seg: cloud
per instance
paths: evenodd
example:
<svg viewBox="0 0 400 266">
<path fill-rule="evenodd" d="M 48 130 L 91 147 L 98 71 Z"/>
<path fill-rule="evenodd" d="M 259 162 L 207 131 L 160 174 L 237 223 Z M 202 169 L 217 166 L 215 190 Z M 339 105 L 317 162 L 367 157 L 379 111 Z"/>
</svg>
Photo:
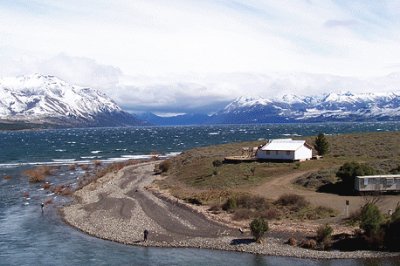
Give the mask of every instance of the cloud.
<svg viewBox="0 0 400 266">
<path fill-rule="evenodd" d="M 110 1 L 104 0 L 66 1 L 36 0 L 32 1 L 0 1 L 0 76 L 17 75 L 40 72 L 57 76 L 71 83 L 99 88 L 115 99 L 120 104 L 130 110 L 149 110 L 171 112 L 185 112 L 201 110 L 209 110 L 234 98 L 243 95 L 268 97 L 284 93 L 314 94 L 326 91 L 375 89 L 384 90 L 393 89 L 394 84 L 374 77 L 383 77 L 398 69 L 400 37 L 397 33 L 400 26 L 399 1 L 330 1 L 206 0 L 202 1 L 188 0 L 160 0 Z"/>
<path fill-rule="evenodd" d="M 78 85 L 105 89 L 114 87 L 119 83 L 119 79 L 123 72 L 119 68 L 108 65 L 99 64 L 95 60 L 82 57 L 74 57 L 64 54 L 60 54 L 40 62 L 37 66 L 37 72 L 42 73 L 50 74 Z"/>
<path fill-rule="evenodd" d="M 342 27 L 346 28 L 354 26 L 358 24 L 359 23 L 355 20 L 327 20 L 324 24 L 325 27 L 329 28 Z"/>
</svg>

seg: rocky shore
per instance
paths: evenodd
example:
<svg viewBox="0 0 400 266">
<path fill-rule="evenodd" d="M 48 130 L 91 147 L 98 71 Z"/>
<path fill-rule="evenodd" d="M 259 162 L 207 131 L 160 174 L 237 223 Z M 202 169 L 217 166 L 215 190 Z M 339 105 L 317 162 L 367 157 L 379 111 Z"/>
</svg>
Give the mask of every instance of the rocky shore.
<svg viewBox="0 0 400 266">
<path fill-rule="evenodd" d="M 349 252 L 309 250 L 284 244 L 288 239 L 273 236 L 266 237 L 261 245 L 254 242 L 248 233 L 242 234 L 236 229 L 209 219 L 203 214 L 191 208 L 182 202 L 161 196 L 154 192 L 154 188 L 148 189 L 157 176 L 153 175 L 154 161 L 141 164 L 129 166 L 117 172 L 107 174 L 74 193 L 74 202 L 60 210 L 65 221 L 69 224 L 95 237 L 132 245 L 158 247 L 187 247 L 234 251 L 277 256 L 286 256 L 302 258 L 324 259 L 390 257 L 400 256 L 398 253 L 367 251 L 355 251 Z M 149 236 L 147 241 L 143 241 L 143 230 L 149 230 Z"/>
</svg>

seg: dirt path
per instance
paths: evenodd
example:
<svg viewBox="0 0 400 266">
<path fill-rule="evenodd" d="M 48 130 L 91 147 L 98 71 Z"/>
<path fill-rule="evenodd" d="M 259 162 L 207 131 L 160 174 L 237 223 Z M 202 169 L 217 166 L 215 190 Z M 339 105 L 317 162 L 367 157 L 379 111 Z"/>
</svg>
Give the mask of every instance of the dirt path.
<svg viewBox="0 0 400 266">
<path fill-rule="evenodd" d="M 360 196 L 341 196 L 334 194 L 317 192 L 294 185 L 293 182 L 296 178 L 307 173 L 307 171 L 304 171 L 275 177 L 274 179 L 268 181 L 254 189 L 252 193 L 273 199 L 278 199 L 282 194 L 292 193 L 304 196 L 312 204 L 316 206 L 324 206 L 332 208 L 338 211 L 341 217 L 346 216 L 346 201 L 347 199 L 350 203 L 348 212 L 350 213 L 359 209 L 365 202 L 367 198 Z M 400 196 L 390 195 L 380 196 L 380 199 L 378 205 L 385 213 L 390 209 L 395 209 L 396 205 L 400 200 Z"/>
</svg>

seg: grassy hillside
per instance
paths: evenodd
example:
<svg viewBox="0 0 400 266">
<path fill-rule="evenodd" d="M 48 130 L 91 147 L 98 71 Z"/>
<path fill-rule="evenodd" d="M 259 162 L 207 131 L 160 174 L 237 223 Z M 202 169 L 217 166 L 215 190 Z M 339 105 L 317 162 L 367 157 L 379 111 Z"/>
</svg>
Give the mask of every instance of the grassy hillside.
<svg viewBox="0 0 400 266">
<path fill-rule="evenodd" d="M 330 146 L 330 153 L 322 160 L 315 160 L 299 163 L 277 163 L 257 162 L 234 164 L 223 164 L 218 167 L 213 166 L 213 162 L 217 160 L 223 161 L 224 156 L 241 155 L 242 147 L 251 147 L 261 145 L 262 141 L 226 144 L 189 150 L 170 160 L 170 167 L 166 173 L 168 177 L 159 183 L 162 187 L 170 189 L 175 196 L 183 198 L 188 197 L 196 197 L 206 202 L 212 202 L 221 198 L 226 199 L 232 194 L 244 192 L 252 193 L 253 189 L 274 179 L 286 175 L 307 173 L 330 169 L 332 173 L 345 162 L 354 161 L 369 164 L 382 173 L 386 173 L 400 166 L 400 132 L 378 132 L 376 133 L 366 133 L 331 136 L 327 136 Z M 305 139 L 309 144 L 313 144 L 315 137 L 309 137 Z"/>
</svg>

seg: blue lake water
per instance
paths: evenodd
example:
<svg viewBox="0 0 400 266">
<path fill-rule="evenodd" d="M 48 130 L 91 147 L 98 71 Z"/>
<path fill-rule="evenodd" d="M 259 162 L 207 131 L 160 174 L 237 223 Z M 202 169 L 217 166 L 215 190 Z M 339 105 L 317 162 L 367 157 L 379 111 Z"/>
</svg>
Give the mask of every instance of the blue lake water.
<svg viewBox="0 0 400 266">
<path fill-rule="evenodd" d="M 43 215 L 40 209 L 40 202 L 51 197 L 59 205 L 65 203 L 68 199 L 57 197 L 42 189 L 39 184 L 30 184 L 20 172 L 36 164 L 66 164 L 80 162 L 89 162 L 93 160 L 116 161 L 131 158 L 144 158 L 153 152 L 169 155 L 194 147 L 232 142 L 283 137 L 315 135 L 320 132 L 331 134 L 338 134 L 354 132 L 400 131 L 400 123 L 335 123 L 331 124 L 280 124 L 264 125 L 181 127 L 110 128 L 4 132 L 0 132 L 0 265 L 294 265 L 400 265 L 399 259 L 359 260 L 309 260 L 237 253 L 196 249 L 146 248 L 127 246 L 90 237 L 64 224 L 59 216 L 55 207 L 46 207 Z M 62 167 L 48 180 L 53 183 L 75 182 L 82 172 L 79 168 L 71 172 L 66 165 Z M 3 179 L 7 175 L 11 175 L 11 179 Z"/>
</svg>

